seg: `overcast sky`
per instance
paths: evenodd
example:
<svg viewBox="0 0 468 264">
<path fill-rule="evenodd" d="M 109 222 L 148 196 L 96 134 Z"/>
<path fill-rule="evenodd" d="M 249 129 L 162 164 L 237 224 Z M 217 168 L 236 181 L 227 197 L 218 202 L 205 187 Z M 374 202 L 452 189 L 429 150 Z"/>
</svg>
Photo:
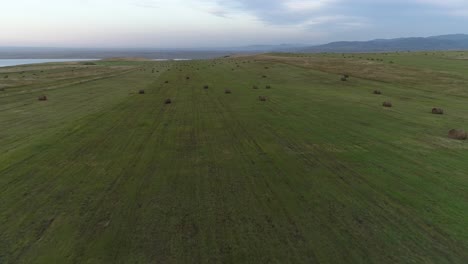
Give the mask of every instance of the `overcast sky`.
<svg viewBox="0 0 468 264">
<path fill-rule="evenodd" d="M 98 47 L 152 47 L 156 48 L 223 47 L 259 44 L 301 43 L 316 44 L 339 40 L 361 40 L 413 36 L 424 36 L 455 33 L 468 33 L 468 0 L 276 0 L 11 0 L 1 2 L 0 17 L 0 46 Z"/>
</svg>

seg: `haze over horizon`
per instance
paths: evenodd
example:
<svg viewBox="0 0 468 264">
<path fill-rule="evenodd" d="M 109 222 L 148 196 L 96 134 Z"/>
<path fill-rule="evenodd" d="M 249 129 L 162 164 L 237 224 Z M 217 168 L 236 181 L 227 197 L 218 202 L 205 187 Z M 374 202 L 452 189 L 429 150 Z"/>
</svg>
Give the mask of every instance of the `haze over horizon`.
<svg viewBox="0 0 468 264">
<path fill-rule="evenodd" d="M 171 0 L 95 0 L 20 0 L 3 3 L 2 8 L 3 12 L 0 18 L 0 46 L 31 47 L 75 47 L 98 48 L 183 48 L 228 47 L 262 44 L 298 43 L 309 44 L 319 44 L 334 41 L 439 35 L 465 32 L 468 19 L 468 2 L 461 0 L 440 1 L 436 0 L 383 0 L 379 1 L 363 0 L 274 0 L 270 1 L 262 0 Z"/>
</svg>

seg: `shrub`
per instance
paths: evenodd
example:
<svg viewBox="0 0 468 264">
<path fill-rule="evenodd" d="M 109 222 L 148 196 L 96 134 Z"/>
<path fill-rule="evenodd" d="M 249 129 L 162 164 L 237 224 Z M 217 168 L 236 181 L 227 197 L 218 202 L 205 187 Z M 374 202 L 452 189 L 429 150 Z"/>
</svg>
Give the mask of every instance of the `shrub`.
<svg viewBox="0 0 468 264">
<path fill-rule="evenodd" d="M 205 84 L 204 89 L 208 89 L 209 87 L 210 86 L 206 85 Z"/>
<path fill-rule="evenodd" d="M 225 89 L 225 94 L 231 94 L 231 90 L 229 89 Z"/>
<path fill-rule="evenodd" d="M 267 89 L 271 89 L 271 86 L 270 85 L 266 85 L 265 89 L 266 88 Z"/>
<path fill-rule="evenodd" d="M 143 90 L 139 90 L 139 94 L 145 94 L 145 91 Z"/>
<path fill-rule="evenodd" d="M 41 101 L 47 101 L 47 96 L 43 95 L 42 95 L 38 97 L 38 100 Z"/>
<path fill-rule="evenodd" d="M 373 93 L 377 95 L 381 95 L 382 94 L 380 90 L 374 90 L 374 92 Z"/>
<path fill-rule="evenodd" d="M 172 100 L 168 98 L 168 99 L 165 100 L 165 104 L 171 104 L 172 102 Z"/>
<path fill-rule="evenodd" d="M 258 86 L 254 85 L 253 86 L 252 88 L 254 89 L 258 89 Z"/>
</svg>

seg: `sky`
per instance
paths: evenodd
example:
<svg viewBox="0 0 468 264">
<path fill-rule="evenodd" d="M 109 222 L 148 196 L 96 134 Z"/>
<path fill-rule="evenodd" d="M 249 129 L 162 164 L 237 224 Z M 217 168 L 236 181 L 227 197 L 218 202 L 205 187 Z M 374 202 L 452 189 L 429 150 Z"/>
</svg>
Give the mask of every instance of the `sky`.
<svg viewBox="0 0 468 264">
<path fill-rule="evenodd" d="M 342 40 L 366 40 L 370 39 L 437 35 L 457 33 L 468 33 L 468 0 L 273 0 L 15 0 L 2 2 L 0 12 L 0 46 L 52 47 L 153 48 L 183 48 L 230 47 L 260 44 L 318 44 Z"/>
</svg>

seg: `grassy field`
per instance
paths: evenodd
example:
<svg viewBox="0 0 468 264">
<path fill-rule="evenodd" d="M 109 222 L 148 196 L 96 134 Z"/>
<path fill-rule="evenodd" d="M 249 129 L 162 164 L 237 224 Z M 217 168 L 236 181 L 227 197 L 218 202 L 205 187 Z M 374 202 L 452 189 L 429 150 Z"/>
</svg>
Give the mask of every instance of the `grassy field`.
<svg viewBox="0 0 468 264">
<path fill-rule="evenodd" d="M 468 129 L 468 56 L 458 52 L 434 53 L 344 54 L 273 54 L 187 62 L 104 61 L 91 65 L 68 63 L 0 68 L 0 155 L 0 263 L 468 263 L 468 146 L 467 142 L 448 139 L 447 134 L 451 128 Z M 445 115 L 431 115 L 432 106 L 444 108 Z M 382 108 L 382 101 L 392 101 L 393 108 Z M 340 80 L 342 73 L 351 76 L 346 82 Z M 39 95 L 47 95 L 48 101 L 37 101 Z M 267 102 L 259 101 L 258 96 L 267 96 Z M 374 95 L 373 90 L 380 90 L 383 95 Z M 173 104 L 163 103 L 169 97 Z"/>
</svg>

